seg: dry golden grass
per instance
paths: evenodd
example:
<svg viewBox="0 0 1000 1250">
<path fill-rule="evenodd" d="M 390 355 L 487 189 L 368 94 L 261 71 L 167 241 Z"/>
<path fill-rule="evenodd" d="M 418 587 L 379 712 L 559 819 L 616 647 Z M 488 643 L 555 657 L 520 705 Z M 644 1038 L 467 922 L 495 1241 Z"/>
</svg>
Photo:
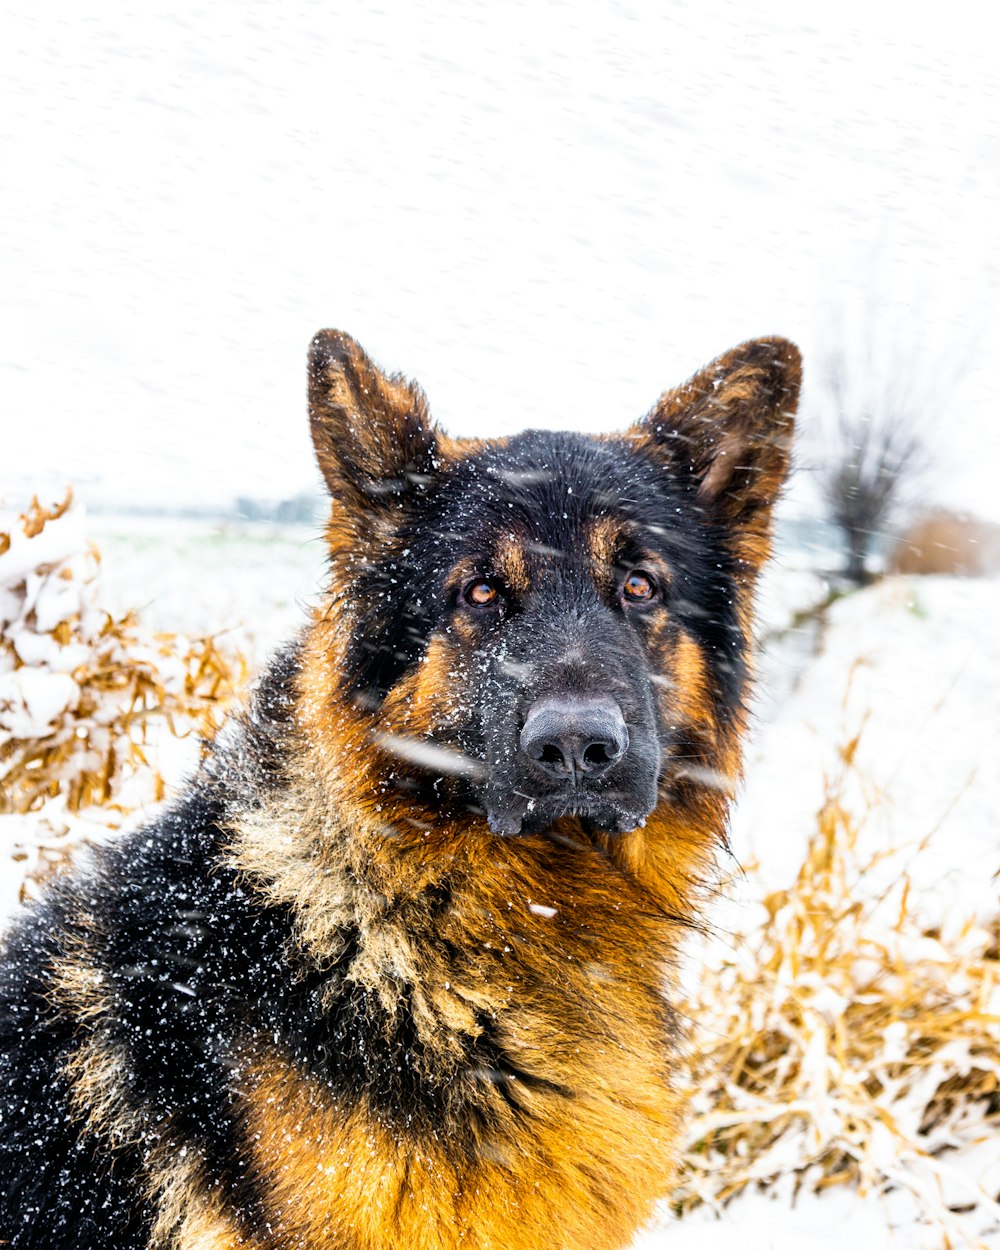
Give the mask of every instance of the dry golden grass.
<svg viewBox="0 0 1000 1250">
<path fill-rule="evenodd" d="M 154 654 L 143 644 L 144 655 L 130 658 L 129 649 L 135 639 L 136 619 L 131 613 L 117 619 L 109 616 L 102 633 L 93 658 L 72 672 L 81 692 L 79 704 L 65 715 L 48 737 L 11 740 L 0 747 L 0 765 L 4 770 L 4 789 L 0 796 L 0 813 L 37 811 L 48 799 L 63 794 L 67 811 L 76 812 L 91 806 L 114 805 L 124 774 L 151 767 L 146 755 L 150 729 L 163 721 L 176 736 L 211 736 L 221 723 L 222 714 L 243 681 L 244 664 L 221 649 L 213 637 L 190 640 L 170 633 L 153 635 Z M 183 665 L 182 687 L 166 683 L 156 659 Z M 162 797 L 163 779 L 156 773 L 157 798 Z M 109 719 L 107 712 L 108 695 L 116 705 Z"/>
<path fill-rule="evenodd" d="M 841 774 L 829 783 L 809 850 L 792 887 L 765 897 L 766 922 L 704 977 L 684 1009 L 693 1022 L 691 1079 L 693 1112 L 675 1206 L 680 1214 L 704 1202 L 718 1207 L 749 1186 L 789 1182 L 793 1191 L 851 1184 L 861 1192 L 907 1189 L 921 1217 L 939 1227 L 943 1245 L 977 1244 L 962 1216 L 974 1213 L 973 1223 L 1000 1219 L 999 1194 L 981 1192 L 953 1163 L 954 1151 L 1000 1135 L 1000 911 L 988 929 L 969 921 L 948 945 L 917 921 L 906 876 L 873 898 L 865 883 L 878 861 L 859 862 L 856 852 L 859 824 L 842 800 L 846 775 L 855 765 L 857 738 L 841 752 Z"/>
<path fill-rule="evenodd" d="M 143 778 L 143 801 L 162 798 L 165 782 L 148 755 L 152 735 L 164 729 L 175 736 L 210 737 L 220 725 L 226 709 L 247 678 L 247 666 L 243 656 L 214 637 L 193 638 L 144 630 L 133 613 L 116 616 L 104 611 L 96 627 L 93 614 L 74 609 L 50 629 L 42 630 L 30 608 L 16 624 L 49 637 L 62 654 L 72 654 L 76 662 L 69 673 L 78 690 L 73 700 L 43 731 L 19 736 L 0 734 L 0 814 L 39 813 L 54 799 L 61 814 L 97 809 L 113 828 L 132 810 L 125 790 L 130 779 Z M 25 884 L 30 887 L 67 862 L 80 840 L 63 821 L 39 820 L 45 834 L 31 850 L 20 846 L 13 852 L 25 865 Z M 85 559 L 43 563 L 8 590 L 29 605 L 29 580 L 80 581 L 79 595 L 68 601 L 78 606 L 98 597 L 99 554 L 92 546 Z M 47 509 L 35 499 L 19 522 L 24 538 L 35 539 L 70 509 L 70 493 L 61 504 Z M 0 658 L 4 670 L 16 674 L 26 667 L 11 633 L 0 631 Z M 0 555 L 10 550 L 14 531 L 0 533 Z"/>
</svg>

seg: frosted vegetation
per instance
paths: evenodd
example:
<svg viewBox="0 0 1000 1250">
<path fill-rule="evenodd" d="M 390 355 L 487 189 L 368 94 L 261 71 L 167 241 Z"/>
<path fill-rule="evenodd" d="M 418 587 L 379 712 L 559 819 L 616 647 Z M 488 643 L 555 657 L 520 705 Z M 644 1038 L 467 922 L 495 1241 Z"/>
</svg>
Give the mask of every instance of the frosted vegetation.
<svg viewBox="0 0 1000 1250">
<path fill-rule="evenodd" d="M 110 610 L 102 591 L 99 551 L 86 539 L 83 513 L 67 499 L 49 509 L 35 502 L 25 515 L 0 518 L 0 842 L 9 862 L 0 879 L 0 903 L 4 910 L 30 894 L 53 871 L 68 864 L 78 848 L 117 833 L 134 814 L 144 816 L 166 795 L 166 775 L 176 780 L 190 766 L 199 736 L 208 736 L 221 724 L 223 712 L 249 674 L 239 650 L 218 639 L 151 630 L 133 612 Z"/>
<path fill-rule="evenodd" d="M 1000 1246 L 1000 980 L 997 811 L 1000 807 L 1000 579 L 890 577 L 833 601 L 810 556 L 788 549 L 769 575 L 762 597 L 761 692 L 732 839 L 735 858 L 720 863 L 721 889 L 685 969 L 691 1116 L 674 1208 L 636 1244 L 646 1248 L 802 1246 L 852 1239 L 866 1247 Z M 190 526 L 102 536 L 109 567 L 102 567 L 83 513 L 67 503 L 0 518 L 0 904 L 6 913 L 91 844 L 148 815 L 197 762 L 199 737 L 210 732 L 267 648 L 294 627 L 321 572 L 322 549 L 308 530 L 211 536 Z"/>
</svg>

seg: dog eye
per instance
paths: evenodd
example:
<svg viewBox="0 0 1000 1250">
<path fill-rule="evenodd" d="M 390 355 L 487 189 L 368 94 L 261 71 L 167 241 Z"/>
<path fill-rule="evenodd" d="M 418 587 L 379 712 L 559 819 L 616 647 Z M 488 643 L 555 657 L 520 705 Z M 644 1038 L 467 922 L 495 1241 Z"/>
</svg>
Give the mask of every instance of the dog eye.
<svg viewBox="0 0 1000 1250">
<path fill-rule="evenodd" d="M 656 584 L 650 576 L 641 571 L 634 571 L 628 575 L 623 584 L 623 595 L 625 599 L 635 602 L 651 601 L 656 595 L 657 591 Z"/>
<path fill-rule="evenodd" d="M 496 601 L 500 593 L 497 584 L 485 579 L 473 580 L 463 591 L 463 600 L 471 606 L 476 607 L 488 606 Z"/>
</svg>

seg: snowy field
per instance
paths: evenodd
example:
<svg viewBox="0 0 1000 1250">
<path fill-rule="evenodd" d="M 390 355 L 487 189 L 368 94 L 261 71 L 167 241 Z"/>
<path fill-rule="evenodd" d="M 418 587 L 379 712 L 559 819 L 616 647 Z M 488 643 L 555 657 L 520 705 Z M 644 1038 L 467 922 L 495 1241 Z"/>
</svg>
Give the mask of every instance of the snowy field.
<svg viewBox="0 0 1000 1250">
<path fill-rule="evenodd" d="M 320 527 L 274 527 L 266 525 L 212 524 L 195 520 L 88 517 L 87 530 L 103 554 L 102 581 L 110 611 L 139 610 L 145 623 L 155 630 L 181 631 L 191 634 L 224 633 L 259 662 L 274 647 L 302 625 L 308 604 L 321 583 L 325 557 Z"/>
<path fill-rule="evenodd" d="M 897 944 L 899 964 L 918 967 L 978 941 L 997 924 L 1000 788 L 1000 580 L 893 577 L 817 611 L 829 588 L 802 552 L 785 551 L 766 579 L 761 598 L 762 652 L 754 729 L 747 755 L 747 777 L 732 824 L 733 861 L 703 948 L 691 951 L 685 975 L 692 1006 L 692 1044 L 698 1046 L 723 1025 L 698 1015 L 699 994 L 712 968 L 723 977 L 754 970 L 750 955 L 768 918 L 768 899 L 793 886 L 831 792 L 852 829 L 853 901 L 872 913 L 868 934 Z M 812 1103 L 802 1106 L 755 1175 L 761 1179 L 724 1204 L 711 1200 L 711 1166 L 685 1177 L 686 1194 L 699 1187 L 708 1199 L 678 1220 L 671 1213 L 635 1243 L 638 1250 L 774 1250 L 851 1243 L 865 1250 L 934 1250 L 965 1245 L 1000 1249 L 1000 1131 L 977 1103 L 928 1137 L 926 1156 L 882 1142 L 885 1159 L 865 1158 L 861 1170 L 897 1178 L 881 1185 L 834 1184 L 814 1192 L 824 1133 L 836 1138 L 840 1076 L 831 1070 L 809 1086 Z M 102 600 L 112 612 L 138 606 L 142 622 L 158 630 L 221 633 L 260 663 L 272 646 L 295 629 L 322 575 L 322 545 L 314 531 L 156 522 L 137 524 L 91 518 L 86 531 L 100 546 Z M 803 1017 L 828 1022 L 830 1039 L 849 1007 L 850 990 L 828 984 L 811 986 Z M 169 786 L 180 784 L 196 755 L 195 742 L 166 739 L 156 760 Z M 928 1094 L 926 1088 L 901 1093 L 894 1108 L 917 1132 Z M 0 900 L 13 907 L 24 866 L 3 857 Z M 1000 1024 L 1000 984 L 978 982 L 978 1012 Z M 990 1061 L 1000 1073 L 1000 1053 L 975 1060 L 958 1039 L 949 1054 L 950 1072 Z M 31 816 L 0 816 L 0 846 L 25 838 Z M 711 1113 L 701 1093 L 696 1098 L 688 1146 L 697 1143 Z M 885 1031 L 886 1052 L 905 1043 L 906 1022 L 893 1020 Z M 832 1040 L 829 1049 L 811 1053 L 819 1071 L 837 1058 Z M 928 1061 L 927 1080 L 940 1079 L 940 1070 Z M 856 920 L 844 914 L 845 935 Z"/>
</svg>

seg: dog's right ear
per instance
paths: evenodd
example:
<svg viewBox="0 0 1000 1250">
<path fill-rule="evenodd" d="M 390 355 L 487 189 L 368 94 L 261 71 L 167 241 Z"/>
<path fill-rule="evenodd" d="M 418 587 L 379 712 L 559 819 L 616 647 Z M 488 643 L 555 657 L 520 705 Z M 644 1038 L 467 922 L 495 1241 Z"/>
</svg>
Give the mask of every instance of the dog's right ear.
<svg viewBox="0 0 1000 1250">
<path fill-rule="evenodd" d="M 335 330 L 322 330 L 313 337 L 309 353 L 308 380 L 309 415 L 312 437 L 319 465 L 332 497 L 350 505 L 378 508 L 392 506 L 419 492 L 428 483 L 437 467 L 438 440 L 422 390 L 399 375 L 385 376 L 350 336 Z"/>
<path fill-rule="evenodd" d="M 801 357 L 796 345 L 778 336 L 748 341 L 721 356 L 680 387 L 663 394 L 651 413 L 629 431 L 629 439 L 672 473 L 686 471 L 695 487 L 697 500 L 729 530 L 737 554 L 750 565 L 759 569 L 769 551 L 772 510 L 789 470 L 794 422 L 802 376 Z"/>
</svg>

